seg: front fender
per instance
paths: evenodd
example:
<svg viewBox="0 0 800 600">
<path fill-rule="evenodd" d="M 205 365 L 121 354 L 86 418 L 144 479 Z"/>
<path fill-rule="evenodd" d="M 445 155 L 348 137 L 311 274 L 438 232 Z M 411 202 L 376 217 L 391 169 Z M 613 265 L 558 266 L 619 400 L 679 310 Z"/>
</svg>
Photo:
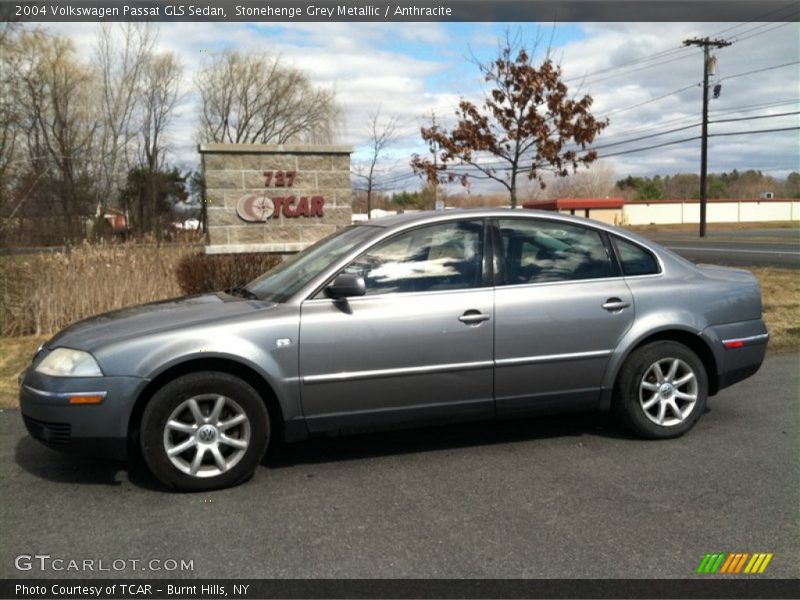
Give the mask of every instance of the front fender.
<svg viewBox="0 0 800 600">
<path fill-rule="evenodd" d="M 191 352 L 181 352 L 179 348 L 165 350 L 152 358 L 152 362 L 142 366 L 144 370 L 152 367 L 147 378 L 153 380 L 174 367 L 200 360 L 218 359 L 244 367 L 259 375 L 273 391 L 280 405 L 285 419 L 291 419 L 302 415 L 297 398 L 297 391 L 299 380 L 296 370 L 288 370 L 285 362 L 268 353 L 262 352 L 255 346 L 251 346 L 248 352 L 242 353 L 240 343 L 236 353 L 217 347 L 215 349 Z"/>
<path fill-rule="evenodd" d="M 143 336 L 103 348 L 96 356 L 105 374 L 135 376 L 152 381 L 172 368 L 191 361 L 212 359 L 228 361 L 245 367 L 262 377 L 275 393 L 286 420 L 302 416 L 299 392 L 298 366 L 299 358 L 297 343 L 299 331 L 299 319 L 288 311 L 283 317 L 258 320 L 250 319 Z"/>
</svg>

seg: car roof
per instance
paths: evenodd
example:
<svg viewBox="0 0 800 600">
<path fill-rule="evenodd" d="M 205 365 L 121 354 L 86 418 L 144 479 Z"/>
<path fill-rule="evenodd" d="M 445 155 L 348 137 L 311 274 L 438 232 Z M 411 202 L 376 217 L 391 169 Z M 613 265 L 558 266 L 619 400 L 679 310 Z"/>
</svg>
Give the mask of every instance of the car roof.
<svg viewBox="0 0 800 600">
<path fill-rule="evenodd" d="M 581 217 L 577 217 L 556 212 L 531 209 L 492 208 L 476 208 L 474 209 L 453 209 L 442 211 L 434 211 L 430 210 L 409 212 L 377 218 L 362 222 L 359 224 L 392 229 L 401 229 L 408 225 L 467 218 L 536 218 L 552 220 L 584 226 L 589 225 L 604 229 L 618 231 L 618 228 L 610 226 L 605 223 Z"/>
<path fill-rule="evenodd" d="M 533 209 L 491 208 L 478 208 L 474 209 L 452 209 L 441 211 L 418 211 L 402 213 L 370 220 L 359 224 L 361 226 L 370 226 L 379 227 L 389 230 L 401 230 L 414 225 L 465 218 L 535 218 L 573 224 L 585 227 L 587 226 L 606 231 L 641 244 L 649 248 L 664 251 L 660 246 L 649 239 L 631 231 L 588 218 L 569 215 L 558 212 Z"/>
<path fill-rule="evenodd" d="M 425 210 L 400 213 L 371 220 L 365 223 L 376 226 L 391 228 L 417 222 L 431 222 L 467 217 L 481 218 L 494 217 L 500 218 L 519 215 L 539 214 L 545 216 L 556 214 L 551 212 L 527 209 L 495 208 L 475 208 L 471 209 L 450 209 L 442 211 Z"/>
</svg>

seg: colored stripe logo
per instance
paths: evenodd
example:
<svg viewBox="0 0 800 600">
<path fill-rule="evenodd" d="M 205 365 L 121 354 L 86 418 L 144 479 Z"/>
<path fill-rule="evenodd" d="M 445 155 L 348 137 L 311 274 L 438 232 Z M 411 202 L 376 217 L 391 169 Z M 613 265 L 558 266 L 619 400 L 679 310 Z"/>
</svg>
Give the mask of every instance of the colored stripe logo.
<svg viewBox="0 0 800 600">
<path fill-rule="evenodd" d="M 695 573 L 702 574 L 760 574 L 764 572 L 773 557 L 773 553 L 729 553 L 720 552 L 716 553 L 707 553 L 697 568 Z"/>
</svg>

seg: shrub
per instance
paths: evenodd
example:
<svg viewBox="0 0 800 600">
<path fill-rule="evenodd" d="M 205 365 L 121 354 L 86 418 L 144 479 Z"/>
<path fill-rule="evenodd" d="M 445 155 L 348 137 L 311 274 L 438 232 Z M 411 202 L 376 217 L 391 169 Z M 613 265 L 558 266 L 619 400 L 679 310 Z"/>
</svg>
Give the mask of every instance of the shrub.
<svg viewBox="0 0 800 600">
<path fill-rule="evenodd" d="M 192 294 L 224 290 L 237 285 L 246 283 L 254 279 L 281 262 L 281 257 L 275 254 L 255 253 L 246 253 L 226 255 L 209 255 L 201 253 L 185 255 L 179 262 L 176 273 L 179 286 L 185 294 Z"/>
</svg>

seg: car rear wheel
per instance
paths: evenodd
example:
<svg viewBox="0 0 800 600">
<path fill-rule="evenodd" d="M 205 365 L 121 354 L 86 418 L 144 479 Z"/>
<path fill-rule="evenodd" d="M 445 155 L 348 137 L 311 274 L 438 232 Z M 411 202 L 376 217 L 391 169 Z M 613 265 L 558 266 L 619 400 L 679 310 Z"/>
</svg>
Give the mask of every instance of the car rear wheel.
<svg viewBox="0 0 800 600">
<path fill-rule="evenodd" d="M 145 409 L 142 417 L 140 438 L 143 457 L 151 472 L 166 486 L 179 491 L 203 491 L 236 485 L 251 475 L 265 453 L 269 441 L 270 427 L 268 412 L 258 393 L 244 381 L 225 373 L 205 372 L 185 375 L 174 379 L 156 392 Z"/>
<path fill-rule="evenodd" d="M 661 439 L 677 437 L 689 430 L 701 416 L 705 408 L 708 388 L 707 375 L 702 362 L 691 350 L 682 344 L 671 341 L 657 341 L 639 348 L 630 355 L 620 371 L 615 389 L 614 408 L 625 424 L 636 433 L 644 438 Z"/>
</svg>

